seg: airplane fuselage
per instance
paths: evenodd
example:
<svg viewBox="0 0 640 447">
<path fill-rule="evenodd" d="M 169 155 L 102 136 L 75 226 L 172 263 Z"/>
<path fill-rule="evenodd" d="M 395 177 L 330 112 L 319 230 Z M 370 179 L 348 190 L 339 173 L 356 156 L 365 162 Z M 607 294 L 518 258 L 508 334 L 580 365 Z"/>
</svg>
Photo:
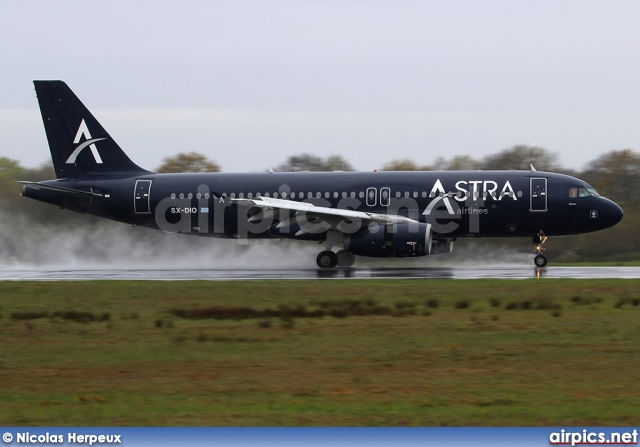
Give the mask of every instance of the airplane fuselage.
<svg viewBox="0 0 640 447">
<path fill-rule="evenodd" d="M 153 174 L 133 177 L 107 176 L 91 176 L 45 182 L 79 190 L 90 190 L 104 196 L 89 199 L 69 197 L 52 192 L 25 187 L 24 195 L 72 210 L 95 215 L 134 225 L 174 232 L 217 237 L 293 237 L 299 228 L 296 221 L 286 228 L 274 228 L 278 216 L 247 224 L 252 209 L 229 199 L 268 197 L 311 203 L 315 205 L 383 214 L 394 214 L 433 224 L 433 238 L 490 237 L 530 237 L 542 232 L 548 236 L 570 235 L 600 230 L 618 222 L 620 215 L 619 207 L 608 199 L 588 193 L 592 188 L 580 179 L 560 174 L 535 171 L 426 171 L 422 172 L 343 172 L 253 173 L 247 174 L 225 173 Z M 317 232 L 307 233 L 299 239 L 324 240 L 326 231 L 320 227 Z"/>
</svg>

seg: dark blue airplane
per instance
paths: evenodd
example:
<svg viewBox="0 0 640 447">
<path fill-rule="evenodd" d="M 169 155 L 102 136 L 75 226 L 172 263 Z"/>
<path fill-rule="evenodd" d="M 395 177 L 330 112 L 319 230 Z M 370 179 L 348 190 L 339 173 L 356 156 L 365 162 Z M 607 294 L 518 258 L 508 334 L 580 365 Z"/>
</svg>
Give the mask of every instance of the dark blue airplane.
<svg viewBox="0 0 640 447">
<path fill-rule="evenodd" d="M 624 211 L 615 203 L 601 196 L 586 182 L 567 175 L 536 171 L 532 165 L 530 171 L 327 172 L 203 173 L 153 173 L 134 164 L 63 81 L 34 81 L 36 91 L 57 179 L 40 182 L 22 182 L 22 195 L 67 209 L 134 225 L 187 234 L 245 240 L 255 238 L 283 238 L 324 243 L 324 250 L 317 255 L 317 266 L 324 269 L 353 266 L 356 256 L 379 257 L 414 257 L 452 252 L 456 238 L 501 237 L 528 237 L 536 246 L 535 266 L 544 267 L 548 260 L 542 253 L 546 237 L 579 234 L 610 228 L 621 220 Z"/>
</svg>

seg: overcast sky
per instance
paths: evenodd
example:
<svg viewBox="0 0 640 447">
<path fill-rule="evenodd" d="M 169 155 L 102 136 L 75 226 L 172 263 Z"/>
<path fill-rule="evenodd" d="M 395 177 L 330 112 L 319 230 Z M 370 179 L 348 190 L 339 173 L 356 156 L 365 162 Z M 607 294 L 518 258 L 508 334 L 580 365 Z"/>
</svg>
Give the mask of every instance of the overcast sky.
<svg viewBox="0 0 640 447">
<path fill-rule="evenodd" d="M 259 171 L 284 162 L 289 155 L 307 152 L 322 156 L 339 153 L 360 170 L 372 170 L 395 158 L 409 158 L 426 165 L 439 156 L 470 155 L 479 158 L 519 144 L 536 145 L 558 153 L 564 166 L 576 169 L 612 149 L 640 149 L 640 1 L 596 1 L 580 0 L 492 1 L 300 1 L 18 1 L 0 0 L 0 155 L 17 159 L 25 166 L 36 167 L 50 158 L 33 88 L 32 79 L 63 79 L 137 164 L 154 170 L 166 156 L 182 151 L 198 151 L 217 161 L 225 171 Z"/>
</svg>

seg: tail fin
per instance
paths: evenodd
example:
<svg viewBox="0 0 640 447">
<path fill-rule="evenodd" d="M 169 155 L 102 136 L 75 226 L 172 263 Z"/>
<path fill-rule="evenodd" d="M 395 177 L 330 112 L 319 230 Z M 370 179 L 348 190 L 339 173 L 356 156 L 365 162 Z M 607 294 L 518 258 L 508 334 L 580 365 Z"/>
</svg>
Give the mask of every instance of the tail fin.
<svg viewBox="0 0 640 447">
<path fill-rule="evenodd" d="M 148 172 L 132 162 L 124 152 L 64 82 L 60 81 L 35 81 L 34 83 L 39 104 L 57 178 L 70 178 L 94 173 L 109 174 L 122 173 L 129 174 L 144 173 Z"/>
</svg>

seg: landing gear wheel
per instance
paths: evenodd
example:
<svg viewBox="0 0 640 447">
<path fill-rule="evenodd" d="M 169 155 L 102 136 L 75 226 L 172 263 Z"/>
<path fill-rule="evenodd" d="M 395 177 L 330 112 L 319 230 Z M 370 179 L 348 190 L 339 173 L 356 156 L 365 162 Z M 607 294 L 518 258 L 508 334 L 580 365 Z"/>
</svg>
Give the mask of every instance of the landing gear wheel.
<svg viewBox="0 0 640 447">
<path fill-rule="evenodd" d="M 546 257 L 544 255 L 540 254 L 534 258 L 534 264 L 538 267 L 544 267 L 546 266 L 548 261 Z"/>
<path fill-rule="evenodd" d="M 332 269 L 336 267 L 338 263 L 338 257 L 335 252 L 329 251 L 322 251 L 317 257 L 316 261 L 319 268 L 324 269 Z"/>
<path fill-rule="evenodd" d="M 351 267 L 354 265 L 355 261 L 355 257 L 353 254 L 346 250 L 340 250 L 336 253 L 337 257 L 337 266 L 342 267 Z"/>
<path fill-rule="evenodd" d="M 538 267 L 545 267 L 548 262 L 547 258 L 542 254 L 545 249 L 544 245 L 548 238 L 542 230 L 538 234 L 533 237 L 533 243 L 536 245 L 535 250 L 536 255 L 534 259 L 534 264 Z"/>
</svg>

